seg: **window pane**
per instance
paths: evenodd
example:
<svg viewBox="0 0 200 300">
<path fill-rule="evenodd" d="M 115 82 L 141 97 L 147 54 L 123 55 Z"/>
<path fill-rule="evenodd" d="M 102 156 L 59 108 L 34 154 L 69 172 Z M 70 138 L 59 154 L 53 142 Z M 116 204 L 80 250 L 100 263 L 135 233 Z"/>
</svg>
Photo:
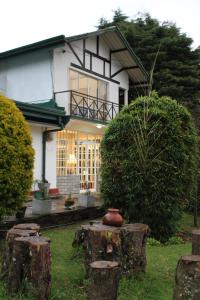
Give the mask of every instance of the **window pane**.
<svg viewBox="0 0 200 300">
<path fill-rule="evenodd" d="M 72 70 L 70 70 L 70 89 L 73 90 L 77 91 L 78 89 L 78 72 L 76 72 Z"/>
<path fill-rule="evenodd" d="M 100 99 L 106 100 L 107 98 L 107 83 L 104 82 L 99 80 L 98 89 L 98 95 Z"/>
</svg>

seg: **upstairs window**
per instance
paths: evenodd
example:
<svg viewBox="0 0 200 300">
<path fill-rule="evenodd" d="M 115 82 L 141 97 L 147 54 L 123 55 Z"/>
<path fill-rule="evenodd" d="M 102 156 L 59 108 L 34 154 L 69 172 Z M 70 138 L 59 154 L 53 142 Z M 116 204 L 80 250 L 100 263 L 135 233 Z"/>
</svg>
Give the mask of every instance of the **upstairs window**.
<svg viewBox="0 0 200 300">
<path fill-rule="evenodd" d="M 70 89 L 78 92 L 81 93 L 95 97 L 103 100 L 107 100 L 107 88 L 108 84 L 105 82 L 101 80 L 94 78 L 91 77 L 79 72 L 72 70 L 70 70 Z"/>
</svg>

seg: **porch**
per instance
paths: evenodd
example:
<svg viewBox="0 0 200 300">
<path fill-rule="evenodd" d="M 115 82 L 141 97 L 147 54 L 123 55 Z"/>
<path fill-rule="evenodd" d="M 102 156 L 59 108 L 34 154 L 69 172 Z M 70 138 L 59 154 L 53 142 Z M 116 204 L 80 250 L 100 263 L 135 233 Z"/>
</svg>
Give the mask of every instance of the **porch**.
<svg viewBox="0 0 200 300">
<path fill-rule="evenodd" d="M 24 218 L 16 218 L 16 216 L 7 217 L 2 221 L 0 223 L 0 236 L 4 236 L 9 229 L 15 225 L 21 223 L 36 223 L 40 225 L 42 229 L 46 229 L 60 227 L 72 224 L 78 221 L 82 221 L 88 219 L 94 219 L 102 216 L 105 213 L 101 207 L 101 202 L 100 198 L 96 198 L 95 205 L 94 207 L 82 207 L 78 206 L 77 201 L 74 207 L 70 210 L 65 208 L 64 204 L 65 198 L 63 197 L 62 199 L 58 199 L 52 200 L 52 208 L 51 213 L 42 215 L 34 215 L 32 212 L 32 201 L 27 202 L 27 206 Z"/>
</svg>

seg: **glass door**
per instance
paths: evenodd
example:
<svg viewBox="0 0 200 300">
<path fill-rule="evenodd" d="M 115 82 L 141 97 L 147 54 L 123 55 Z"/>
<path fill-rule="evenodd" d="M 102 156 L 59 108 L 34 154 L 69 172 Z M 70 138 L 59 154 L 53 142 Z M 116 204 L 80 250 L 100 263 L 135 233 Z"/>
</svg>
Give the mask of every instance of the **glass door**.
<svg viewBox="0 0 200 300">
<path fill-rule="evenodd" d="M 99 148 L 100 144 L 95 142 L 89 141 L 80 141 L 79 144 L 79 171 L 80 177 L 81 189 L 82 191 L 88 189 L 92 190 L 90 191 L 95 191 L 96 189 L 96 185 L 97 175 L 99 171 Z"/>
</svg>

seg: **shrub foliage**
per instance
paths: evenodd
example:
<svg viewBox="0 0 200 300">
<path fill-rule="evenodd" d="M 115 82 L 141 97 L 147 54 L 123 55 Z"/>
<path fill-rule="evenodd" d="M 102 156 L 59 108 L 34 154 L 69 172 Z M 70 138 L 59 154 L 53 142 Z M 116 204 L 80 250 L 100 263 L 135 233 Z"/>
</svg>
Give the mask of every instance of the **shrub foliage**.
<svg viewBox="0 0 200 300">
<path fill-rule="evenodd" d="M 14 102 L 0 95 L 0 218 L 5 215 L 10 215 L 21 207 L 24 200 L 25 200 L 27 193 L 31 186 L 32 180 L 32 173 L 34 152 L 31 145 L 31 138 L 28 125 L 22 114 L 16 106 Z"/>
<path fill-rule="evenodd" d="M 102 163 L 102 184 L 101 189 L 104 202 L 106 207 L 112 207 L 121 208 L 124 212 L 127 219 L 132 222 L 142 222 L 148 224 L 151 228 L 153 236 L 161 241 L 165 241 L 176 232 L 177 221 L 180 219 L 183 208 L 186 203 L 191 200 L 196 183 L 198 155 L 197 136 L 196 130 L 190 114 L 186 109 L 175 101 L 168 97 L 158 97 L 157 93 L 153 92 L 150 96 L 139 97 L 128 106 L 123 109 L 118 115 L 109 125 L 106 131 L 101 145 Z"/>
</svg>

